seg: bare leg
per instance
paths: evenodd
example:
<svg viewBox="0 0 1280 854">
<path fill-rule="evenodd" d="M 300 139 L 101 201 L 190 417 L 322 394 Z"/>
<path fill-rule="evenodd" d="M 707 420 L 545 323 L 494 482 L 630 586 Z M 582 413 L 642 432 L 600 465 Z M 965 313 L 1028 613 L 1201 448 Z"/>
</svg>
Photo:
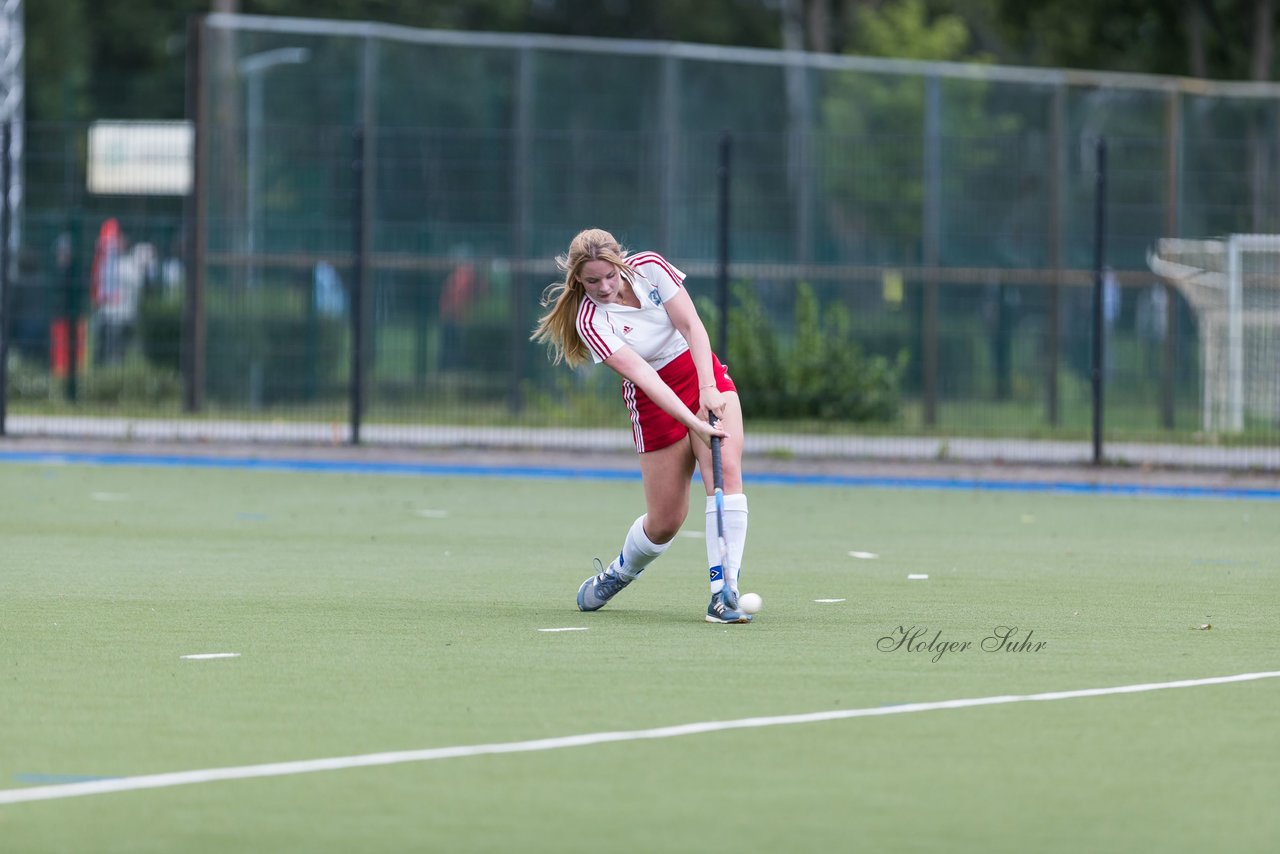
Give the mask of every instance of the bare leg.
<svg viewBox="0 0 1280 854">
<path fill-rule="evenodd" d="M 619 555 L 606 570 L 585 580 L 578 590 L 577 603 L 580 610 L 593 612 L 604 606 L 614 596 L 638 577 L 649 564 L 663 553 L 678 532 L 688 513 L 690 484 L 695 461 L 687 442 L 681 441 L 662 449 L 641 454 L 640 460 L 647 512 L 633 523 L 625 538 Z"/>
<path fill-rule="evenodd" d="M 690 450 L 690 442 L 698 444 L 696 440 L 687 439 L 662 449 L 640 454 L 640 460 L 647 512 L 644 526 L 646 534 L 654 543 L 666 543 L 674 538 L 683 524 L 688 513 L 690 484 L 695 462 Z"/>
</svg>

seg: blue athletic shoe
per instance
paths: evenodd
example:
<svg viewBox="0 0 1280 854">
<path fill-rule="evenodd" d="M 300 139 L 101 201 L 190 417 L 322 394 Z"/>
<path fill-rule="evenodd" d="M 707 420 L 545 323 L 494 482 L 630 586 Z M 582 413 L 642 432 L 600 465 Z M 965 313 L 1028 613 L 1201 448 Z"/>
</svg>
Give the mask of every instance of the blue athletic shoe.
<svg viewBox="0 0 1280 854">
<path fill-rule="evenodd" d="M 597 568 L 602 569 L 599 573 L 585 580 L 580 587 L 577 594 L 577 606 L 582 611 L 597 611 L 633 580 L 610 569 L 605 569 L 598 557 L 595 561 Z"/>
<path fill-rule="evenodd" d="M 722 595 L 725 605 L 729 610 L 738 611 L 738 591 L 732 587 L 726 582 L 722 590 Z"/>
<path fill-rule="evenodd" d="M 706 621 L 712 623 L 728 624 L 735 623 L 748 623 L 752 622 L 752 616 L 744 613 L 727 604 L 725 593 L 730 590 L 727 586 L 719 593 L 713 594 L 706 613 Z"/>
</svg>

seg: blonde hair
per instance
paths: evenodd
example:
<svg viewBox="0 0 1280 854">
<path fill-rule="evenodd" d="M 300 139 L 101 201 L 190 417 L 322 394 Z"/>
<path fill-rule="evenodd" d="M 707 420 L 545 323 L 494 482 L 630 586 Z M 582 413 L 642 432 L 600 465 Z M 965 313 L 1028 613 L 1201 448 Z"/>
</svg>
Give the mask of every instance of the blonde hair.
<svg viewBox="0 0 1280 854">
<path fill-rule="evenodd" d="M 633 272 L 625 260 L 626 252 L 611 233 L 602 229 L 587 229 L 578 233 L 571 242 L 567 253 L 556 257 L 557 265 L 564 275 L 563 281 L 548 286 L 543 293 L 540 305 L 550 308 L 539 320 L 530 340 L 549 345 L 554 363 L 564 362 L 572 368 L 589 360 L 589 352 L 577 329 L 577 317 L 585 291 L 579 277 L 582 266 L 591 261 L 602 260 L 614 265 L 629 281 Z"/>
</svg>

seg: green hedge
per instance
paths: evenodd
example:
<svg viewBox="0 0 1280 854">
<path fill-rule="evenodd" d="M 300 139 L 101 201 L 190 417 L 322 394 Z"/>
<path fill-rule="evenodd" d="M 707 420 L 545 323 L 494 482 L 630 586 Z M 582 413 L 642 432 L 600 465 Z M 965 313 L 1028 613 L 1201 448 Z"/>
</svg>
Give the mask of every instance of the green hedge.
<svg viewBox="0 0 1280 854">
<path fill-rule="evenodd" d="M 148 290 L 143 293 L 139 306 L 139 334 L 143 355 L 147 363 L 155 367 L 175 372 L 180 371 L 182 330 L 182 301 L 180 295 L 169 295 L 157 290 Z"/>
<path fill-rule="evenodd" d="M 302 293 L 265 289 L 241 294 L 237 302 L 216 302 L 207 311 L 206 379 L 209 398 L 224 402 L 248 401 L 260 405 L 311 400 L 331 395 L 345 387 L 345 365 L 348 348 L 347 322 L 343 317 L 320 316 Z M 253 390 L 254 376 L 259 386 L 256 396 Z"/>
<path fill-rule="evenodd" d="M 892 358 L 866 355 L 855 339 L 849 309 L 840 302 L 821 307 L 811 286 L 802 282 L 795 288 L 795 317 L 790 336 L 780 334 L 750 287 L 740 284 L 734 288 L 735 305 L 730 309 L 730 335 L 731 373 L 741 393 L 744 413 L 752 417 L 779 418 L 814 418 L 861 422 L 890 422 L 899 416 L 901 382 L 908 363 L 905 348 Z M 710 329 L 716 326 L 716 308 L 705 304 L 700 307 Z"/>
</svg>

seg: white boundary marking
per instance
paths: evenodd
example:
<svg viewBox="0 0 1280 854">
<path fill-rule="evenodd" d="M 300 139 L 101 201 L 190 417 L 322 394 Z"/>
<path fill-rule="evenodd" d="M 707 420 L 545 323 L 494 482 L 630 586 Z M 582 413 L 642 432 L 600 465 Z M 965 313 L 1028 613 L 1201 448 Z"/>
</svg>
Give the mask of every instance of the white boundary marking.
<svg viewBox="0 0 1280 854">
<path fill-rule="evenodd" d="M 1038 701 L 1052 701 L 1254 681 L 1280 677 L 1280 670 L 1207 678 L 1019 695 L 1006 695 L 788 715 L 701 722 L 640 730 L 590 733 L 517 742 L 457 746 L 177 772 L 0 790 L 0 805 L 233 780 L 273 777 L 337 770 L 486 755 L 523 753 L 622 742 L 662 739 L 722 731 L 825 722 L 841 720 Z"/>
<path fill-rule="evenodd" d="M 549 633 L 566 632 L 587 631 L 590 627 L 555 627 L 553 628 L 539 628 L 538 631 Z"/>
<path fill-rule="evenodd" d="M 180 658 L 186 660 L 205 660 L 231 658 L 240 657 L 240 653 L 234 652 L 222 652 L 218 653 L 206 653 L 182 655 Z"/>
</svg>

